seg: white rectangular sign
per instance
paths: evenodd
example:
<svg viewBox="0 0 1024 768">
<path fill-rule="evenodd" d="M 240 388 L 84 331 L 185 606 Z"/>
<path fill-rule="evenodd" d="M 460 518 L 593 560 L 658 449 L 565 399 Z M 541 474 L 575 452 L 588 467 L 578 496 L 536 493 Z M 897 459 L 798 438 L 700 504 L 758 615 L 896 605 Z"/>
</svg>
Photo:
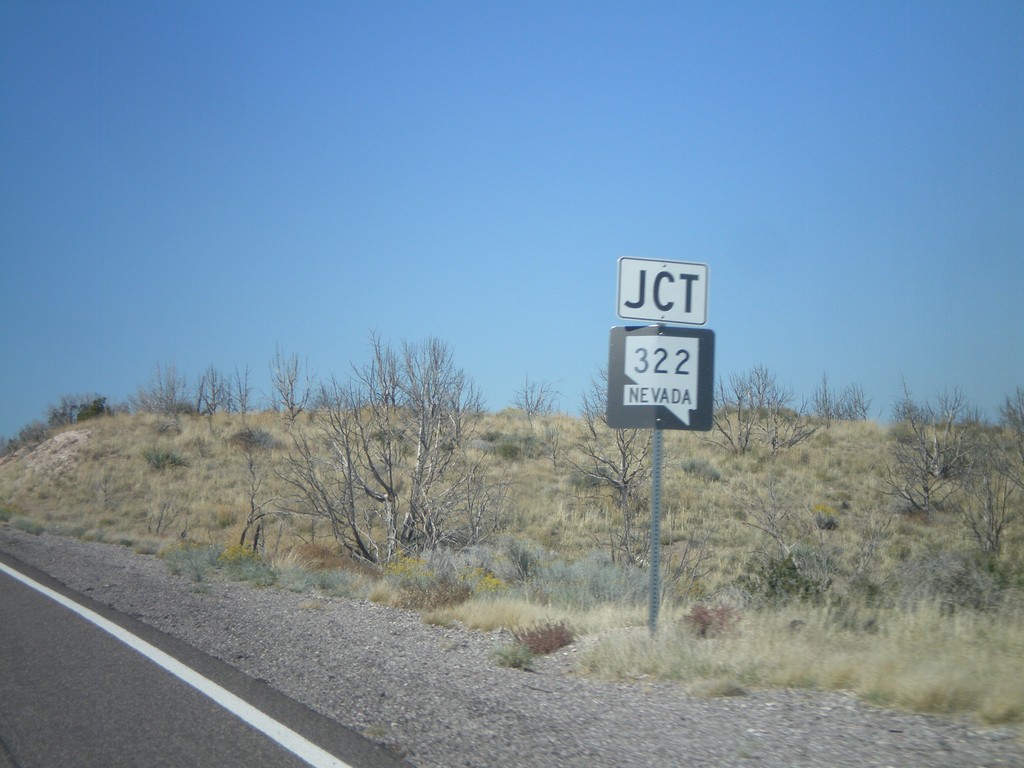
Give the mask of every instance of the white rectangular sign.
<svg viewBox="0 0 1024 768">
<path fill-rule="evenodd" d="M 706 264 L 622 257 L 619 262 L 617 315 L 624 319 L 692 325 L 703 325 L 707 323 L 708 268 Z"/>
</svg>

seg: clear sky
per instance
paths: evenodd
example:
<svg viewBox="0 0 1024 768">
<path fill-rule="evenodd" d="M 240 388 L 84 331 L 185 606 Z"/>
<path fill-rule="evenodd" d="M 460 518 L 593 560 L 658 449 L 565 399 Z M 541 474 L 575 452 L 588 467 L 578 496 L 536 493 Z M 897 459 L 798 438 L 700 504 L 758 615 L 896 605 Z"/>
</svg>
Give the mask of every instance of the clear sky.
<svg viewBox="0 0 1024 768">
<path fill-rule="evenodd" d="M 352 363 L 365 363 L 371 330 L 396 343 L 438 336 L 477 383 L 490 410 L 506 408 L 526 376 L 558 387 L 561 409 L 571 411 L 607 355 L 609 328 L 629 323 L 616 317 L 617 258 L 623 256 L 702 262 L 710 266 L 708 326 L 717 333 L 716 373 L 724 377 L 764 364 L 800 397 L 810 396 L 824 371 L 835 386 L 860 385 L 884 418 L 904 381 L 921 400 L 957 386 L 991 417 L 1024 378 L 1024 2 L 534 2 L 530 0 L 311 2 L 29 2 L 3 0 L 0 13 L 0 432 L 10 437 L 66 394 L 96 392 L 120 402 L 150 381 L 157 365 L 173 364 L 193 381 L 210 365 L 229 373 L 249 365 L 254 386 L 266 394 L 274 348 L 299 355 L 320 376 L 346 376 Z"/>
</svg>

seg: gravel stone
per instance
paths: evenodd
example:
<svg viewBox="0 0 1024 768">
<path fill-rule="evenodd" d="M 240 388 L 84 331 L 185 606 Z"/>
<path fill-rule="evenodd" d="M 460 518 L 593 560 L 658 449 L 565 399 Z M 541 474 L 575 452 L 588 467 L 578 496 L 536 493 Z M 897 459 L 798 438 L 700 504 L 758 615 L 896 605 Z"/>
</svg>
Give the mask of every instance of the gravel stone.
<svg viewBox="0 0 1024 768">
<path fill-rule="evenodd" d="M 294 593 L 236 583 L 203 582 L 200 589 L 185 577 L 172 575 L 162 560 L 120 547 L 43 534 L 36 537 L 5 525 L 0 526 L 0 549 L 48 573 L 71 588 L 195 646 L 385 746 L 421 768 L 460 766 L 700 767 L 769 766 L 812 768 L 910 766 L 942 768 L 1024 766 L 1024 745 L 1020 728 L 982 727 L 969 720 L 911 714 L 872 707 L 841 693 L 774 691 L 711 699 L 689 696 L 676 684 L 648 681 L 617 684 L 572 675 L 573 647 L 542 661 L 532 673 L 497 667 L 490 653 L 510 640 L 506 632 L 484 633 L 423 624 L 416 612 L 393 609 L 366 601 Z"/>
</svg>

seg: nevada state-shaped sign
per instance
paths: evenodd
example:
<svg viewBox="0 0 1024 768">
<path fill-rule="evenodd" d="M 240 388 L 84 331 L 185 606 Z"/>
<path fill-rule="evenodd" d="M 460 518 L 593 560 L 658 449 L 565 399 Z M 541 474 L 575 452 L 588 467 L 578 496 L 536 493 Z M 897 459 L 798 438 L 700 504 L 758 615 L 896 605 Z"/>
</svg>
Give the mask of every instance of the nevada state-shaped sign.
<svg viewBox="0 0 1024 768">
<path fill-rule="evenodd" d="M 607 423 L 612 428 L 650 428 L 710 431 L 713 425 L 714 359 L 714 331 L 653 325 L 645 326 L 612 328 L 609 349 Z"/>
</svg>

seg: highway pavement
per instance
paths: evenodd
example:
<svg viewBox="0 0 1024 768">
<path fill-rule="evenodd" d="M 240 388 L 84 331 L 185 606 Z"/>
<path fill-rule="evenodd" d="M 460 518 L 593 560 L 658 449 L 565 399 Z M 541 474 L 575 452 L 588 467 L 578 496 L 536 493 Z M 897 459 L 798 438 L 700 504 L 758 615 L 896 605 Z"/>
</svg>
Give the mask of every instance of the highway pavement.
<svg viewBox="0 0 1024 768">
<path fill-rule="evenodd" d="M 147 768 L 193 766 L 284 768 L 313 765 L 337 768 L 395 768 L 408 765 L 365 738 L 221 662 L 180 641 L 73 592 L 42 573 L 0 553 L 0 768 L 74 766 L 78 768 L 136 766 Z"/>
</svg>

